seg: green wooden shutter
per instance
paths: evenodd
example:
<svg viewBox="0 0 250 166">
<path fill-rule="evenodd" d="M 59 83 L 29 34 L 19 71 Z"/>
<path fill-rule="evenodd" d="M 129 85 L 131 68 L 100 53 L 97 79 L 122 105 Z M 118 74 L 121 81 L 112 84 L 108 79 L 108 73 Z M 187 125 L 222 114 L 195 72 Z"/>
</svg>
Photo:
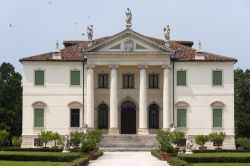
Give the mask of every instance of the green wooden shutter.
<svg viewBox="0 0 250 166">
<path fill-rule="evenodd" d="M 186 109 L 177 109 L 177 127 L 186 127 Z"/>
<path fill-rule="evenodd" d="M 184 86 L 186 85 L 186 71 L 177 71 L 177 85 Z"/>
<path fill-rule="evenodd" d="M 35 71 L 35 85 L 44 85 L 44 71 Z"/>
<path fill-rule="evenodd" d="M 80 85 L 80 71 L 71 71 L 71 85 Z"/>
<path fill-rule="evenodd" d="M 222 127 L 222 109 L 213 109 L 213 127 Z"/>
<path fill-rule="evenodd" d="M 44 127 L 44 109 L 35 109 L 35 125 L 34 123 L 35 127 Z"/>
<path fill-rule="evenodd" d="M 222 85 L 222 71 L 213 71 L 213 85 Z"/>
<path fill-rule="evenodd" d="M 101 107 L 100 106 L 98 113 L 98 127 L 99 129 L 108 128 L 108 113 L 107 108 Z"/>
</svg>

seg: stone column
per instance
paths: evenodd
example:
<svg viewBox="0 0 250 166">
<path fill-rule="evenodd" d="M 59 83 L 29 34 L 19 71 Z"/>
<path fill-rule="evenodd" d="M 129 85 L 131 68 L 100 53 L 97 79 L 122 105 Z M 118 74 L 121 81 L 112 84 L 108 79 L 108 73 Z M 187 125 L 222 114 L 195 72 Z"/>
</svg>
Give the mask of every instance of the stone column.
<svg viewBox="0 0 250 166">
<path fill-rule="evenodd" d="M 110 123 L 109 134 L 119 134 L 118 125 L 118 106 L 117 97 L 118 99 L 117 92 L 117 71 L 118 65 L 110 65 L 109 68 L 111 69 L 110 86 Z"/>
<path fill-rule="evenodd" d="M 86 115 L 85 113 L 86 117 L 86 124 L 87 124 L 89 128 L 94 128 L 94 71 L 95 65 L 88 65 L 86 66 L 87 70 L 87 104 Z"/>
<path fill-rule="evenodd" d="M 171 66 L 167 65 L 164 65 L 162 66 L 164 71 L 163 74 L 163 129 L 167 130 L 168 129 L 170 128 L 170 120 L 171 112 L 170 114 L 171 109 L 170 98 L 171 91 L 170 90 L 170 70 Z"/>
<path fill-rule="evenodd" d="M 145 65 L 141 65 L 140 67 L 139 65 L 140 73 L 140 84 L 139 101 L 139 125 L 138 134 L 147 134 L 148 132 L 148 126 L 147 109 L 147 84 L 146 73 L 146 69 L 149 67 Z"/>
</svg>

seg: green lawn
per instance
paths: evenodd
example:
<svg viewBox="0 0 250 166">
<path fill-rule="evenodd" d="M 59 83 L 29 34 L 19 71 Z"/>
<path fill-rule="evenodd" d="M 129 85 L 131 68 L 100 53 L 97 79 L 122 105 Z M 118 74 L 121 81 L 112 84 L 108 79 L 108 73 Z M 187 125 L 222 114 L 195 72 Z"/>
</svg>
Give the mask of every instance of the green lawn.
<svg viewBox="0 0 250 166">
<path fill-rule="evenodd" d="M 250 163 L 196 163 L 191 165 L 195 166 L 249 166 L 250 164 Z"/>
<path fill-rule="evenodd" d="M 64 162 L 43 162 L 27 161 L 6 161 L 0 160 L 0 165 L 3 166 L 68 166 L 68 163 Z"/>
<path fill-rule="evenodd" d="M 38 156 L 46 155 L 44 156 L 50 155 L 54 155 L 59 156 L 57 155 L 64 156 L 77 156 L 80 154 L 76 153 L 70 153 L 54 152 L 29 152 L 13 151 L 0 151 L 0 156 L 2 153 L 2 155 L 6 154 L 21 155 L 40 155 Z"/>
<path fill-rule="evenodd" d="M 178 156 L 193 157 L 226 157 L 224 156 L 229 157 L 250 157 L 250 153 L 249 153 L 243 152 L 245 153 L 202 153 L 186 154 L 178 154 Z"/>
</svg>

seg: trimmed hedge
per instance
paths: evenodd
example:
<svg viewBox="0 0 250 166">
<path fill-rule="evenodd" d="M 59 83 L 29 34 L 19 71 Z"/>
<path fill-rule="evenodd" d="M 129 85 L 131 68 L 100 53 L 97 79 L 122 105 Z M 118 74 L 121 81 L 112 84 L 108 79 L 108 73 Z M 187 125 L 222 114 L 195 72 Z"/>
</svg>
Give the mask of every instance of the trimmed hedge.
<svg viewBox="0 0 250 166">
<path fill-rule="evenodd" d="M 160 160 L 160 150 L 153 150 L 152 152 L 151 150 L 151 155 L 155 156 L 157 158 Z"/>
<path fill-rule="evenodd" d="M 169 164 L 172 166 L 190 166 L 193 164 L 188 163 L 185 161 L 175 157 L 173 159 L 172 157 L 169 161 Z"/>
<path fill-rule="evenodd" d="M 80 157 L 80 155 L 70 155 L 66 154 L 62 155 L 52 154 L 38 154 L 34 155 L 30 154 L 17 154 L 11 153 L 7 154 L 3 153 L 0 152 L 0 160 L 4 160 L 21 161 L 43 161 L 60 162 L 70 162 Z"/>
<path fill-rule="evenodd" d="M 222 152 L 227 153 L 239 153 L 246 152 L 250 152 L 250 149 L 238 150 L 224 149 L 216 149 L 212 150 L 193 150 L 193 153 L 214 153 L 221 152 L 224 153 Z"/>
<path fill-rule="evenodd" d="M 248 156 L 243 156 L 239 157 L 233 156 L 229 157 L 225 156 L 210 156 L 212 157 L 208 156 L 207 157 L 193 156 L 176 156 L 180 159 L 190 163 L 250 163 L 250 157 Z"/>
<path fill-rule="evenodd" d="M 64 150 L 61 148 L 15 148 L 12 147 L 8 148 L 4 148 L 0 150 L 3 151 L 16 151 L 31 152 L 61 152 Z"/>
<path fill-rule="evenodd" d="M 75 160 L 74 160 L 68 165 L 71 166 L 84 166 L 88 165 L 89 161 L 90 160 L 86 157 L 82 157 L 84 158 L 79 158 Z"/>
</svg>

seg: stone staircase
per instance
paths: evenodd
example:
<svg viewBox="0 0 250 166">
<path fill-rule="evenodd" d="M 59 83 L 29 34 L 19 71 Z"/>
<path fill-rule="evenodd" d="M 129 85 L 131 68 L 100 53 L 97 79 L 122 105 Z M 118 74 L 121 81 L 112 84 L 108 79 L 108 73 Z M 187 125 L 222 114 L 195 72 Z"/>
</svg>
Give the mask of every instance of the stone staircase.
<svg viewBox="0 0 250 166">
<path fill-rule="evenodd" d="M 127 134 L 122 134 L 120 135 L 104 135 L 102 140 L 99 145 L 100 150 L 109 151 L 149 151 L 153 150 L 158 149 L 159 145 L 155 138 L 155 135 L 151 134 L 147 135 Z"/>
</svg>

